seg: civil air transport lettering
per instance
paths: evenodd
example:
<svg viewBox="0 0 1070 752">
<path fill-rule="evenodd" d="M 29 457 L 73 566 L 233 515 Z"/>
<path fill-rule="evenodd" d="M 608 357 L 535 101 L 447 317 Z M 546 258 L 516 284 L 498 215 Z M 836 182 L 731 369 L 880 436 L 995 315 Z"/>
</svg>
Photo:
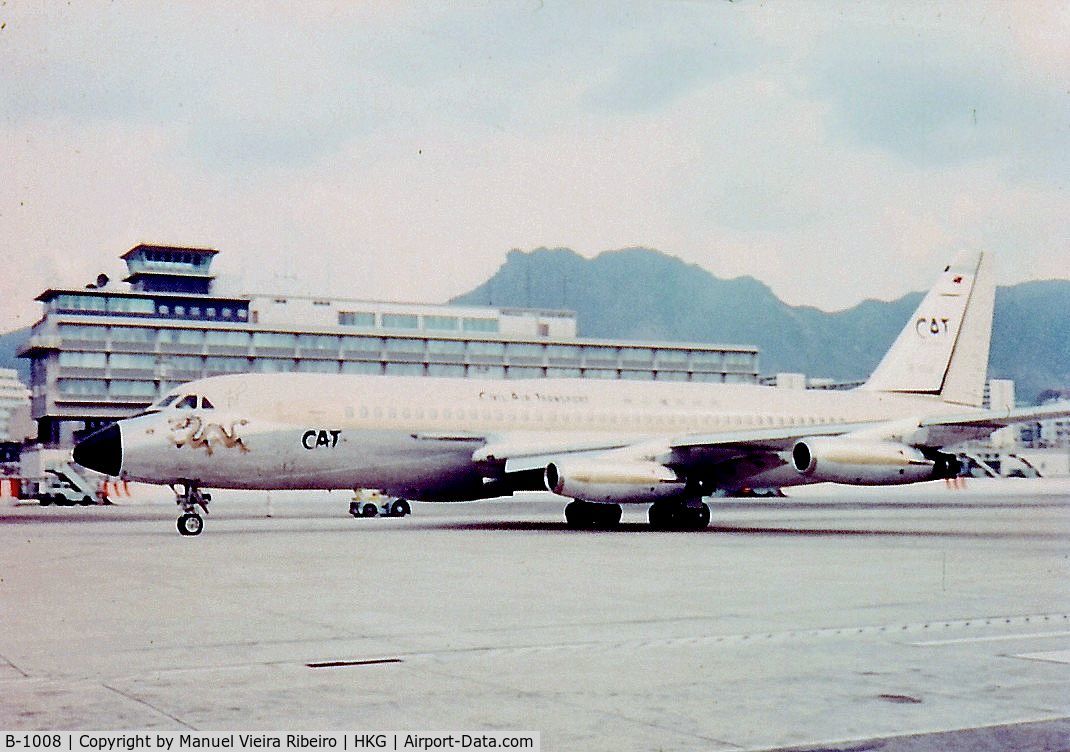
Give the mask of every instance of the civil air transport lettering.
<svg viewBox="0 0 1070 752">
<path fill-rule="evenodd" d="M 706 528 L 712 511 L 704 499 L 717 492 L 829 482 L 859 485 L 889 485 L 958 477 L 960 457 L 944 449 L 1015 423 L 1070 416 L 1070 402 L 1008 411 L 981 408 L 989 349 L 995 285 L 983 253 L 962 253 L 922 301 L 870 378 L 852 391 L 793 390 L 749 384 L 547 378 L 522 385 L 484 379 L 307 373 L 237 374 L 207 378 L 179 386 L 143 414 L 115 423 L 83 439 L 73 451 L 76 462 L 105 474 L 176 487 L 180 533 L 196 536 L 204 523 L 197 511 L 210 500 L 204 488 L 281 489 L 375 489 L 407 506 L 407 500 L 447 502 L 504 497 L 519 491 L 547 490 L 569 499 L 564 520 L 573 528 L 611 528 L 620 522 L 623 504 L 646 504 L 651 525 L 661 530 Z M 236 443 L 233 426 L 242 426 L 255 442 L 255 452 L 174 452 L 168 420 L 184 426 L 182 407 L 190 404 L 213 408 L 213 420 Z M 958 287 L 963 305 L 938 317 L 941 298 L 951 284 Z M 357 398 L 375 409 L 346 414 Z M 345 429 L 308 428 L 321 418 Z M 944 338 L 945 347 L 930 346 L 934 337 Z"/>
<path fill-rule="evenodd" d="M 926 333 L 935 336 L 941 334 L 948 334 L 950 319 L 947 318 L 923 317 L 918 318 L 915 325 L 915 329 L 919 336 L 925 337 Z"/>
<path fill-rule="evenodd" d="M 341 431 L 340 429 L 332 430 L 321 430 L 309 429 L 302 436 L 301 443 L 305 449 L 310 450 L 321 447 L 329 448 L 333 448 L 337 447 Z"/>
</svg>

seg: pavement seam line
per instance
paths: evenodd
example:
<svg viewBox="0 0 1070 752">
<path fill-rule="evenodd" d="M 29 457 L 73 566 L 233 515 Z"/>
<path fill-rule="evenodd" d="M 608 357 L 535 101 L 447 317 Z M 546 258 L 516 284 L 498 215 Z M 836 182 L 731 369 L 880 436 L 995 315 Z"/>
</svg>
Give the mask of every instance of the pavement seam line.
<svg viewBox="0 0 1070 752">
<path fill-rule="evenodd" d="M 0 658 L 8 665 L 21 675 L 24 678 L 31 678 L 31 675 L 25 671 L 19 666 L 13 662 L 8 658 L 4 655 L 0 654 Z"/>
<path fill-rule="evenodd" d="M 184 727 L 193 731 L 200 731 L 197 728 L 145 700 L 105 683 L 101 683 L 102 687 L 124 698 L 145 706 L 158 713 L 174 721 Z"/>
</svg>

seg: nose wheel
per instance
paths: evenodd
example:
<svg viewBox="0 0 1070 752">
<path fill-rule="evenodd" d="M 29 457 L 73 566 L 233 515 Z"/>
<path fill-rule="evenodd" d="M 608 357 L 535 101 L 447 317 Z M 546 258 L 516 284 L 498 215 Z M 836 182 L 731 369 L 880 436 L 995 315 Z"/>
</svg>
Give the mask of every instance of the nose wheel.
<svg viewBox="0 0 1070 752">
<path fill-rule="evenodd" d="M 177 528 L 182 536 L 195 536 L 201 533 L 204 523 L 199 511 L 208 514 L 207 504 L 211 501 L 211 495 L 201 490 L 194 484 L 183 484 L 181 492 L 172 486 L 176 494 L 176 502 L 183 512 L 177 520 Z"/>
<path fill-rule="evenodd" d="M 203 528 L 203 519 L 200 515 L 192 513 L 188 513 L 180 516 L 177 522 L 177 527 L 180 534 L 187 536 L 198 535 Z"/>
</svg>

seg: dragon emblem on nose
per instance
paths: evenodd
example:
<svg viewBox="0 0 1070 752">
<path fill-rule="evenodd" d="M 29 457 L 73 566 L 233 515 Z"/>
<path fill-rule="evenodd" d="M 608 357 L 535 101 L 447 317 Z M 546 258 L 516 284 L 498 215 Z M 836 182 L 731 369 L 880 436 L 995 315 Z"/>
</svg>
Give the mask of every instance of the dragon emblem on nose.
<svg viewBox="0 0 1070 752">
<path fill-rule="evenodd" d="M 187 446 L 195 450 L 203 448 L 210 457 L 213 453 L 213 447 L 231 449 L 237 447 L 242 454 L 250 451 L 238 433 L 238 427 L 249 424 L 246 419 L 238 419 L 230 422 L 229 428 L 219 423 L 206 422 L 198 415 L 169 419 L 169 426 L 171 430 L 170 440 L 178 449 Z"/>
</svg>

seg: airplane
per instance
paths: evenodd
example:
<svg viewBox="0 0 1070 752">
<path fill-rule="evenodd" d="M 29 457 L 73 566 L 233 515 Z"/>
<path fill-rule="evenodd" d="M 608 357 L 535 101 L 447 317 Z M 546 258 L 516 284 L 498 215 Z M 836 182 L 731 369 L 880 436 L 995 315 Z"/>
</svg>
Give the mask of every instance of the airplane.
<svg viewBox="0 0 1070 752">
<path fill-rule="evenodd" d="M 200 534 L 211 488 L 320 490 L 374 488 L 397 498 L 424 501 L 461 501 L 499 497 L 526 490 L 547 490 L 571 500 L 564 509 L 566 523 L 573 528 L 612 528 L 620 522 L 623 504 L 649 504 L 648 519 L 654 529 L 705 529 L 712 513 L 703 499 L 714 492 L 826 482 L 863 485 L 903 484 L 957 476 L 962 469 L 958 456 L 945 448 L 1018 422 L 1070 415 L 1070 403 L 1005 411 L 981 409 L 996 289 L 986 255 L 964 251 L 945 269 L 865 384 L 851 391 L 790 390 L 758 385 L 565 379 L 491 380 L 305 373 L 237 374 L 205 378 L 176 387 L 143 413 L 102 428 L 76 444 L 73 457 L 79 464 L 107 475 L 171 486 L 181 510 L 177 528 L 184 535 Z"/>
</svg>

